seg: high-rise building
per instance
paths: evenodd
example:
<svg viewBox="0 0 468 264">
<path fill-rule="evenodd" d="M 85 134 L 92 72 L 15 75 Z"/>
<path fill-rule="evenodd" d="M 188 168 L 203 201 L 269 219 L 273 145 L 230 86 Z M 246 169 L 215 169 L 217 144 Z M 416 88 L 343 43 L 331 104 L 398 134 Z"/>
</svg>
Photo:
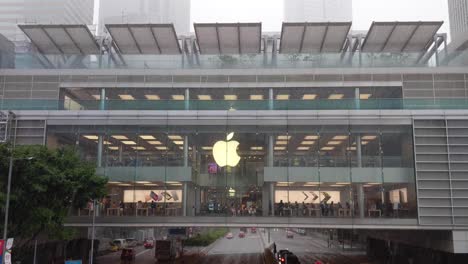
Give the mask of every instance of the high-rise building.
<svg viewBox="0 0 468 264">
<path fill-rule="evenodd" d="M 124 0 L 101 0 L 100 2 L 99 21 L 98 34 L 102 34 L 105 23 L 173 23 L 178 34 L 186 34 L 190 32 L 190 0 L 136 0 L 132 1 Z"/>
<path fill-rule="evenodd" d="M 59 24 L 92 24 L 93 20 L 94 0 L 0 0 L 0 5 L 1 9 L 0 16 L 0 33 L 9 39 L 19 41 L 24 40 L 25 36 L 17 26 L 17 24 L 29 23 L 46 24 L 52 23 Z"/>
<path fill-rule="evenodd" d="M 284 21 L 287 22 L 337 22 L 352 21 L 352 0 L 284 0 Z"/>
<path fill-rule="evenodd" d="M 456 40 L 462 37 L 462 33 L 468 33 L 468 0 L 448 0 L 449 13 L 450 25 L 450 31 L 452 40 Z"/>
</svg>

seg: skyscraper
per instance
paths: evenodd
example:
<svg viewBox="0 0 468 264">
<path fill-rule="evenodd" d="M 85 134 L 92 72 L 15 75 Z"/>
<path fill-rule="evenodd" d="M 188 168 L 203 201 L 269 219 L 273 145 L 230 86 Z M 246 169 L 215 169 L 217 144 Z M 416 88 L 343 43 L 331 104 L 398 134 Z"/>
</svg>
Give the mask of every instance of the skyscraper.
<svg viewBox="0 0 468 264">
<path fill-rule="evenodd" d="M 449 13 L 451 37 L 453 41 L 461 38 L 463 33 L 468 33 L 468 0 L 448 0 Z"/>
<path fill-rule="evenodd" d="M 101 34 L 106 23 L 173 23 L 178 34 L 185 34 L 190 32 L 190 0 L 135 0 L 131 1 L 125 0 L 101 0 L 99 15 L 99 34 Z"/>
<path fill-rule="evenodd" d="M 9 39 L 19 41 L 24 40 L 25 36 L 17 26 L 17 24 L 28 23 L 41 23 L 46 24 L 50 23 L 61 24 L 92 24 L 93 20 L 94 0 L 0 0 L 0 5 L 2 9 L 0 13 L 0 33 Z"/>
<path fill-rule="evenodd" d="M 284 0 L 284 22 L 337 22 L 352 21 L 352 0 Z"/>
</svg>

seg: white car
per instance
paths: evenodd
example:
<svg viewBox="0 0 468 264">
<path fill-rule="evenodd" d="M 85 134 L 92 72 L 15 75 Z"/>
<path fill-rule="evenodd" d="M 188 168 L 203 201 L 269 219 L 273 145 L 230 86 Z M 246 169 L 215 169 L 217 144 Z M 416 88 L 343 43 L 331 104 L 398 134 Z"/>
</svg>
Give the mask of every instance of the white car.
<svg viewBox="0 0 468 264">
<path fill-rule="evenodd" d="M 232 239 L 233 237 L 233 235 L 230 231 L 228 234 L 227 232 L 226 238 L 228 239 Z"/>
</svg>

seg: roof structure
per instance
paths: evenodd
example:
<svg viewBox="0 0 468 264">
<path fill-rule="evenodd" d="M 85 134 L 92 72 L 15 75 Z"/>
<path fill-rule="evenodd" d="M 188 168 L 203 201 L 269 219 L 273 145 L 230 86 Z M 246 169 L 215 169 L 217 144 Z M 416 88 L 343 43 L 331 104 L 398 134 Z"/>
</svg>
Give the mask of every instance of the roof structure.
<svg viewBox="0 0 468 264">
<path fill-rule="evenodd" d="M 373 22 L 362 45 L 361 51 L 366 52 L 422 52 L 427 50 L 434 39 L 435 35 L 443 23 L 440 21 L 427 21 L 425 22 L 419 21 L 413 22 Z"/>
<path fill-rule="evenodd" d="M 86 25 L 55 25 L 29 24 L 26 25 L 18 25 L 21 30 L 23 31 L 42 54 L 65 54 L 69 55 L 78 54 L 84 55 L 89 54 L 100 54 L 100 48 L 95 38 Z"/>
<path fill-rule="evenodd" d="M 250 54 L 261 53 L 261 42 L 262 32 L 261 23 L 195 23 L 194 25 L 197 43 L 201 54 Z"/>
<path fill-rule="evenodd" d="M 106 27 L 114 42 L 121 54 L 181 54 L 182 52 L 173 24 L 107 24 Z"/>
<path fill-rule="evenodd" d="M 341 52 L 345 43 L 351 27 L 351 22 L 341 22 L 319 23 L 309 23 L 306 22 L 302 23 L 283 23 L 282 27 L 279 52 L 292 54 L 295 53 L 321 53 L 326 52 L 337 53 Z"/>
</svg>

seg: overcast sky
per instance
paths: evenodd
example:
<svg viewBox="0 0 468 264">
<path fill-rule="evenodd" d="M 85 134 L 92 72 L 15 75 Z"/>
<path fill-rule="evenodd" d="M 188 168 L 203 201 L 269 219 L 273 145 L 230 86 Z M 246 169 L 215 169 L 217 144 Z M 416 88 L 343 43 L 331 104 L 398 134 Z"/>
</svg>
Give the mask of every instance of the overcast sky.
<svg viewBox="0 0 468 264">
<path fill-rule="evenodd" d="M 353 30 L 364 30 L 368 29 L 372 21 L 404 21 L 431 20 L 444 21 L 444 25 L 439 32 L 449 32 L 447 0 L 353 0 Z M 192 0 L 192 9 L 191 14 L 192 22 L 262 22 L 262 28 L 264 32 L 280 31 L 283 18 L 283 0 Z"/>
</svg>

